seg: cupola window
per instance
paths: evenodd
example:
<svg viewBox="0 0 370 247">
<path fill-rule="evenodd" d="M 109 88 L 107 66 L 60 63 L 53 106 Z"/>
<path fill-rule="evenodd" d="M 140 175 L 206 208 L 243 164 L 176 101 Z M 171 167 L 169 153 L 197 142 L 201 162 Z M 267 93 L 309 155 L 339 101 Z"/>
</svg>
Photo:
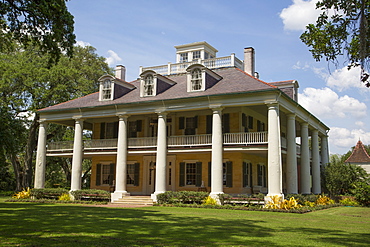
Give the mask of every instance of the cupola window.
<svg viewBox="0 0 370 247">
<path fill-rule="evenodd" d="M 191 72 L 191 77 L 192 91 L 197 91 L 202 89 L 202 73 L 200 69 L 198 67 Z"/>
</svg>

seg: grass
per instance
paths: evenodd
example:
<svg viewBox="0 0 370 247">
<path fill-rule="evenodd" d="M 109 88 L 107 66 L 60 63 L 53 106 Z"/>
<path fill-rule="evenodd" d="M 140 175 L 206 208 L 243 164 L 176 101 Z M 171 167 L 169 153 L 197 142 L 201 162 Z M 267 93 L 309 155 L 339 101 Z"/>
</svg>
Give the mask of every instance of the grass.
<svg viewBox="0 0 370 247">
<path fill-rule="evenodd" d="M 0 198 L 0 246 L 227 246 L 329 246 L 365 246 L 370 245 L 370 208 L 350 207 L 337 207 L 305 214 L 297 214 L 247 211 L 216 209 L 201 209 L 170 207 L 118 208 L 94 207 L 66 204 L 12 203 L 5 202 L 5 198 Z"/>
</svg>

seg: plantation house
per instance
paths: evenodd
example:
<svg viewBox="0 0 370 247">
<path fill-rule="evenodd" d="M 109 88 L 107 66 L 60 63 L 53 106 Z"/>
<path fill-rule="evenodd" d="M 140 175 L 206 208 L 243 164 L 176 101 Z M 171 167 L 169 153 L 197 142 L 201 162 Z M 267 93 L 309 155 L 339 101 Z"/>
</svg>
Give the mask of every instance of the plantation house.
<svg viewBox="0 0 370 247">
<path fill-rule="evenodd" d="M 35 188 L 44 188 L 46 156 L 72 157 L 72 173 L 71 190 L 81 189 L 82 159 L 92 159 L 91 188 L 112 191 L 112 202 L 128 195 L 151 195 L 155 202 L 157 194 L 167 191 L 207 191 L 214 197 L 221 193 L 237 194 L 262 192 L 270 196 L 288 193 L 321 194 L 320 175 L 320 165 L 328 163 L 328 127 L 298 103 L 298 82 L 294 80 L 267 83 L 259 79 L 255 69 L 254 48 L 244 48 L 244 61 L 238 59 L 235 55 L 217 57 L 217 50 L 205 41 L 176 46 L 176 62 L 154 67 L 141 67 L 138 80 L 130 82 L 125 81 L 125 66 L 116 66 L 115 75 L 104 75 L 99 79 L 100 87 L 99 92 L 40 110 L 40 123 L 36 165 Z M 75 127 L 74 141 L 46 143 L 47 122 Z M 92 131 L 92 140 L 82 140 L 84 129 Z"/>
</svg>

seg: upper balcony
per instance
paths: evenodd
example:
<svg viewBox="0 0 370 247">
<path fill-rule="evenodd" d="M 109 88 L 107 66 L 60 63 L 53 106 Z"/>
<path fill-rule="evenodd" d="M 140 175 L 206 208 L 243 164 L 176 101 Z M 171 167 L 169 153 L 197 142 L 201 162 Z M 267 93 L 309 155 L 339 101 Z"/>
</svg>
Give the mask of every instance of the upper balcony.
<svg viewBox="0 0 370 247">
<path fill-rule="evenodd" d="M 234 53 L 229 56 L 222 57 L 207 59 L 197 59 L 189 62 L 177 63 L 169 63 L 166 65 L 147 67 L 140 67 L 140 74 L 147 70 L 152 70 L 159 74 L 164 75 L 168 75 L 181 73 L 185 73 L 187 68 L 194 64 L 201 64 L 210 69 L 222 68 L 227 67 L 235 67 L 243 70 L 243 62 L 236 57 Z"/>
</svg>

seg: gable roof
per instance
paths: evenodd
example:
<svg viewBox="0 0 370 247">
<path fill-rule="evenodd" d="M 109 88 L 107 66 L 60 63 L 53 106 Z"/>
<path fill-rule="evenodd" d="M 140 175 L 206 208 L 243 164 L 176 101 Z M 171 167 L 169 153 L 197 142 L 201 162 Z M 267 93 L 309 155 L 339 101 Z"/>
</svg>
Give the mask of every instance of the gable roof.
<svg viewBox="0 0 370 247">
<path fill-rule="evenodd" d="M 130 82 L 135 88 L 121 97 L 115 99 L 110 101 L 99 101 L 99 93 L 93 93 L 80 98 L 75 99 L 39 110 L 39 112 L 44 112 L 58 110 L 64 110 L 77 108 L 81 108 L 114 105 L 132 103 L 138 103 L 158 100 L 158 101 L 174 99 L 219 95 L 268 90 L 275 90 L 277 87 L 251 76 L 238 68 L 232 67 L 227 68 L 215 69 L 211 70 L 222 77 L 216 84 L 204 91 L 191 92 L 187 92 L 187 76 L 185 73 L 166 76 L 169 79 L 175 82 L 175 85 L 153 97 L 140 97 L 140 79 Z"/>
<path fill-rule="evenodd" d="M 356 145 L 352 153 L 349 158 L 344 162 L 348 163 L 370 163 L 370 157 L 365 148 L 362 142 L 359 140 Z"/>
</svg>

